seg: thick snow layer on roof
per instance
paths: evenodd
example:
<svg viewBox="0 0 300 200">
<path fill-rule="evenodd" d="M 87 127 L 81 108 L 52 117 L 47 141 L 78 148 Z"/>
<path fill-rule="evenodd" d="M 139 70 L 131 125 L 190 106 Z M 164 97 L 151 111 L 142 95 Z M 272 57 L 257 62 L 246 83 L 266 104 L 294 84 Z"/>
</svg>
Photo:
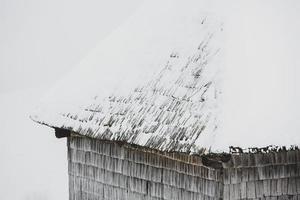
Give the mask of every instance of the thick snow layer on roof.
<svg viewBox="0 0 300 200">
<path fill-rule="evenodd" d="M 68 129 L 85 136 L 102 139 L 124 141 L 130 143 L 166 151 L 198 152 L 207 149 L 212 145 L 218 124 L 217 114 L 219 89 L 218 82 L 218 72 L 220 68 L 222 58 L 223 24 L 213 15 L 202 11 L 198 3 L 191 5 L 181 1 L 150 1 L 144 5 L 124 24 L 98 45 L 79 65 L 76 70 L 65 79 L 58 83 L 45 99 L 42 106 L 30 117 L 35 121 L 53 127 Z"/>
</svg>

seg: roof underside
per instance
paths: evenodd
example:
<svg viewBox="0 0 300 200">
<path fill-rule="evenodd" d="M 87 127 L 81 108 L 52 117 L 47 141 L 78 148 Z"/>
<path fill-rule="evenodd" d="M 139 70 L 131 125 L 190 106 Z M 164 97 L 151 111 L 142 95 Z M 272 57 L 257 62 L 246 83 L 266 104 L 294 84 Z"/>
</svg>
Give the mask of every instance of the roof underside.
<svg viewBox="0 0 300 200">
<path fill-rule="evenodd" d="M 161 22 L 153 20 L 153 41 L 143 37 L 140 41 L 145 41 L 144 45 L 132 43 L 130 47 L 135 46 L 138 54 L 126 54 L 126 58 L 131 62 L 124 61 L 124 66 L 116 61 L 116 65 L 123 68 L 129 67 L 133 63 L 142 68 L 151 68 L 153 63 L 149 63 L 149 58 L 153 61 L 154 57 L 148 57 L 163 48 L 159 53 L 162 58 L 153 68 L 153 75 L 149 75 L 149 79 L 138 81 L 120 92 L 113 90 L 101 95 L 103 84 L 99 84 L 99 92 L 91 96 L 91 101 L 83 102 L 74 109 L 55 111 L 49 108 L 47 112 L 38 112 L 31 116 L 34 121 L 53 127 L 66 129 L 88 137 L 110 140 L 122 141 L 147 147 L 165 151 L 198 152 L 209 148 L 212 144 L 217 126 L 217 120 L 218 78 L 217 74 L 221 55 L 220 40 L 222 33 L 222 25 L 212 17 L 198 12 L 190 12 L 189 17 L 182 17 L 187 15 L 181 14 L 172 16 L 169 11 L 169 17 Z M 189 27 L 189 31 L 182 29 L 182 33 L 174 33 L 172 27 L 174 23 L 169 22 L 183 18 L 184 27 Z M 141 32 L 150 30 L 138 29 L 140 23 L 134 23 L 136 16 L 130 22 Z M 123 27 L 130 36 L 133 30 L 130 25 Z M 161 23 L 162 26 L 169 25 L 169 29 L 156 29 L 155 26 Z M 164 42 L 164 36 L 174 34 L 171 41 Z M 101 65 L 101 55 L 99 55 L 96 64 Z M 113 38 L 117 38 L 118 34 L 113 34 Z M 131 71 L 127 73 L 138 73 L 138 71 Z M 76 81 L 87 81 L 76 78 Z M 134 35 L 139 35 L 139 32 L 134 32 Z M 117 55 L 116 50 L 111 52 Z M 114 45 L 112 41 L 111 50 Z M 132 48 L 127 51 L 132 52 Z M 144 48 L 148 50 L 143 52 Z M 113 63 L 114 59 L 109 61 Z M 113 79 L 117 77 L 109 77 Z"/>
</svg>

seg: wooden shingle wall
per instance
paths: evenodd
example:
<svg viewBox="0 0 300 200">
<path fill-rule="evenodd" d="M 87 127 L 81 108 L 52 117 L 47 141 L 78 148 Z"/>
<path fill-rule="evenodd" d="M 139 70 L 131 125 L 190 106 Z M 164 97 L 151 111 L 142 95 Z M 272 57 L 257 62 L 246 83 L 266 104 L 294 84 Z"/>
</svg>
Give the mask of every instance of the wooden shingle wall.
<svg viewBox="0 0 300 200">
<path fill-rule="evenodd" d="M 203 199 L 212 200 L 221 198 L 223 185 L 220 170 L 209 168 L 203 165 L 200 157 L 175 154 L 169 153 L 160 153 L 153 151 L 134 148 L 126 145 L 86 138 L 70 137 L 68 141 L 69 175 L 70 200 L 156 200 L 161 199 L 170 200 L 180 200 L 185 199 L 194 200 Z"/>
<path fill-rule="evenodd" d="M 217 170 L 203 161 L 201 157 L 177 153 L 167 153 L 129 145 L 81 137 L 68 137 L 69 178 L 70 200 L 190 200 L 198 200 L 203 199 L 207 200 L 222 199 L 226 200 L 247 199 L 260 199 L 271 200 L 296 199 L 300 200 L 300 151 L 296 150 L 266 153 L 247 153 L 229 156 L 232 158 L 227 162 L 223 162 Z"/>
<path fill-rule="evenodd" d="M 255 153 L 257 154 L 246 153 L 238 155 L 232 155 L 232 159 L 227 163 L 223 163 L 224 171 L 224 199 L 265 199 L 271 200 L 288 199 L 300 199 L 300 150 L 292 150 L 290 151 L 286 151 L 266 153 Z"/>
</svg>

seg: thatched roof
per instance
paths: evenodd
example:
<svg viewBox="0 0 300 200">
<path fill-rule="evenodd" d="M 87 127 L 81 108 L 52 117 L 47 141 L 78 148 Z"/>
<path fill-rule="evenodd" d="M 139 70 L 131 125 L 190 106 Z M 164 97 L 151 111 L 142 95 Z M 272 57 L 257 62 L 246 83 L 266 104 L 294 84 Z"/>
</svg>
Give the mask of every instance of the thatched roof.
<svg viewBox="0 0 300 200">
<path fill-rule="evenodd" d="M 195 6 L 187 5 L 183 2 L 168 1 L 161 3 L 153 2 L 143 7 L 122 26 L 95 49 L 81 64 L 76 76 L 72 76 L 61 87 L 67 88 L 53 94 L 57 96 L 69 92 L 66 85 L 71 82 L 76 85 L 69 84 L 70 90 L 78 91 L 78 95 L 67 94 L 65 99 L 61 101 L 53 101 L 47 105 L 41 106 L 40 111 L 31 116 L 33 120 L 52 127 L 70 130 L 84 136 L 101 139 L 123 141 L 129 143 L 166 151 L 194 152 L 210 148 L 212 144 L 217 126 L 217 100 L 219 94 L 217 76 L 221 58 L 222 24 L 211 15 L 200 11 L 202 6 Z M 78 103 L 74 101 L 82 96 L 91 98 Z M 113 69 L 106 73 L 109 68 Z"/>
</svg>

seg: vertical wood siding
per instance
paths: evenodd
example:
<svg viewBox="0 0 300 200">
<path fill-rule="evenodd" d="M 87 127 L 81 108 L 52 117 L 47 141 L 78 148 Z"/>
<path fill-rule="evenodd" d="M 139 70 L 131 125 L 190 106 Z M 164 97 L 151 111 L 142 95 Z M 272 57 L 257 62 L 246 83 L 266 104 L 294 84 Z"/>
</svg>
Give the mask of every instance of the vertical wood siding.
<svg viewBox="0 0 300 200">
<path fill-rule="evenodd" d="M 223 168 L 213 169 L 215 168 L 203 165 L 201 157 L 175 153 L 165 153 L 154 150 L 133 147 L 129 145 L 81 137 L 68 137 L 68 144 L 69 176 L 69 188 L 70 200 L 195 200 L 203 199 L 207 200 L 222 199 L 228 200 L 239 199 L 259 199 L 274 200 L 289 199 L 300 200 L 300 151 L 288 151 L 269 153 L 263 153 L 253 154 L 247 153 L 236 155 L 231 155 L 230 162 L 222 163 Z"/>
</svg>

